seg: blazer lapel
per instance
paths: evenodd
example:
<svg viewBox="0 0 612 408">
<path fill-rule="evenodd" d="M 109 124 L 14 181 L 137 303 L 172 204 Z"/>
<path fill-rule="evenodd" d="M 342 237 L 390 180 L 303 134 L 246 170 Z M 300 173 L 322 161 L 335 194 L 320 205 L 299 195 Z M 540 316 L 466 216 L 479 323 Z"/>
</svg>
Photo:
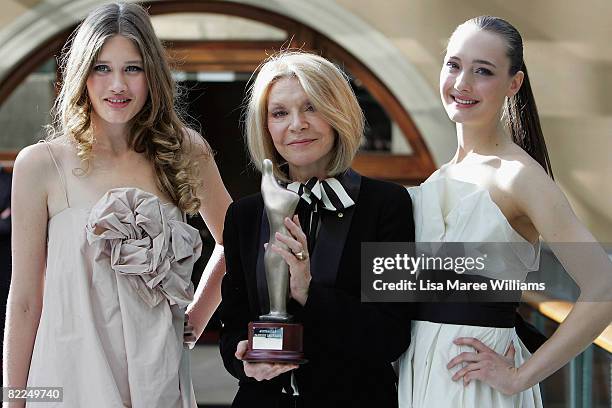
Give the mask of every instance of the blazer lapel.
<svg viewBox="0 0 612 408">
<path fill-rule="evenodd" d="M 343 185 L 347 193 L 356 204 L 346 209 L 342 212 L 330 212 L 322 210 L 321 222 L 311 260 L 311 274 L 316 281 L 328 286 L 334 286 L 336 279 L 340 261 L 351 224 L 352 219 L 355 209 L 358 204 L 358 199 L 361 183 L 361 176 L 350 168 L 342 176 L 337 177 Z"/>
</svg>

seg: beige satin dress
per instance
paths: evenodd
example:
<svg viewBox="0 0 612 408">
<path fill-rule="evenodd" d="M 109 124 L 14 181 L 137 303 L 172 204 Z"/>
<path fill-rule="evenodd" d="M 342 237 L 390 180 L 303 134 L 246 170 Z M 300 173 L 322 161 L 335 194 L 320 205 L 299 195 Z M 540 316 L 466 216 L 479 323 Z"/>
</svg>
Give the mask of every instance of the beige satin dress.
<svg viewBox="0 0 612 408">
<path fill-rule="evenodd" d="M 198 231 L 185 223 L 183 214 L 174 204 L 163 204 L 156 195 L 134 188 L 119 188 L 108 191 L 92 208 L 66 208 L 48 220 L 48 243 L 42 314 L 36 337 L 28 379 L 29 387 L 63 387 L 63 403 L 32 403 L 28 406 L 88 407 L 185 408 L 195 406 L 187 350 L 183 344 L 184 310 L 193 298 L 192 268 L 201 251 L 201 241 Z M 64 186 L 63 174 L 59 165 L 53 158 Z"/>
</svg>

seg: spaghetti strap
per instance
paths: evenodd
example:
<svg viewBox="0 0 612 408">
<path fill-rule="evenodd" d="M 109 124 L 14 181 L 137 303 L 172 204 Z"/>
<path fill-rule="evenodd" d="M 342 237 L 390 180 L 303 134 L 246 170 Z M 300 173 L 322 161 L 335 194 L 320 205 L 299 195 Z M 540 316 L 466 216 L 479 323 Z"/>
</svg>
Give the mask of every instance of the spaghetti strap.
<svg viewBox="0 0 612 408">
<path fill-rule="evenodd" d="M 47 146 L 50 155 L 59 175 L 61 183 L 63 188 L 66 201 L 67 207 L 70 207 L 67 191 L 67 187 L 63 171 L 61 166 L 57 161 L 52 151 L 50 144 L 45 140 L 40 140 L 39 143 L 42 142 Z"/>
</svg>

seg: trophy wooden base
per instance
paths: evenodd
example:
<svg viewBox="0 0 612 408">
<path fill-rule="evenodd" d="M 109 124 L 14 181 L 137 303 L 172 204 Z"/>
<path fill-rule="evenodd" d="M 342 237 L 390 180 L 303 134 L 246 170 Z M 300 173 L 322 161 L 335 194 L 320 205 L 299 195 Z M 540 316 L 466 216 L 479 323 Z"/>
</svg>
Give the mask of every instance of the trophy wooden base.
<svg viewBox="0 0 612 408">
<path fill-rule="evenodd" d="M 303 328 L 301 324 L 297 323 L 290 323 L 261 321 L 259 322 L 251 322 L 248 326 L 248 348 L 243 358 L 244 361 L 251 362 L 281 363 L 294 364 L 302 364 L 308 362 L 304 357 L 302 345 L 303 335 Z"/>
</svg>

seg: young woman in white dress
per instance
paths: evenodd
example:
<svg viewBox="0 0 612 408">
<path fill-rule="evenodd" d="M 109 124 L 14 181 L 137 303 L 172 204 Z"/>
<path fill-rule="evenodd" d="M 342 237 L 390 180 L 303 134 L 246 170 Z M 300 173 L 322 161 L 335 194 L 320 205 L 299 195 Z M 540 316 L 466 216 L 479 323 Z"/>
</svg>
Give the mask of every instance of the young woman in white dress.
<svg viewBox="0 0 612 408">
<path fill-rule="evenodd" d="M 456 125 L 458 147 L 455 156 L 420 186 L 409 189 L 413 200 L 417 241 L 500 242 L 520 243 L 506 260 L 508 267 L 506 279 L 524 279 L 527 272 L 538 269 L 540 236 L 547 242 L 563 265 L 580 287 L 581 296 L 566 319 L 546 343 L 531 356 L 516 334 L 513 320 L 515 304 L 431 304 L 422 308 L 413 322 L 411 346 L 400 360 L 399 407 L 542 407 L 538 383 L 560 368 L 589 345 L 612 320 L 612 265 L 605 252 L 576 217 L 563 193 L 554 182 L 524 61 L 521 35 L 513 26 L 499 18 L 485 16 L 472 19 L 460 25 L 450 38 L 440 76 L 441 98 L 448 116 Z"/>
<path fill-rule="evenodd" d="M 217 243 L 221 244 L 224 215 L 231 200 L 221 180 L 209 147 L 198 133 L 187 128 L 175 109 L 176 90 L 164 52 L 145 10 L 136 4 L 120 3 L 101 6 L 90 13 L 71 38 L 63 60 L 61 90 L 55 105 L 56 122 L 47 141 L 24 148 L 15 161 L 12 198 L 13 264 L 4 347 L 4 386 L 64 387 L 62 407 L 195 407 L 183 340 L 184 312 L 194 296 L 190 273 L 202 247 L 198 231 L 185 223 L 185 214 L 200 212 Z M 202 326 L 220 301 L 220 281 L 224 272 L 222 249 L 219 245 L 205 273 L 199 296 L 211 298 L 193 311 Z"/>
</svg>

